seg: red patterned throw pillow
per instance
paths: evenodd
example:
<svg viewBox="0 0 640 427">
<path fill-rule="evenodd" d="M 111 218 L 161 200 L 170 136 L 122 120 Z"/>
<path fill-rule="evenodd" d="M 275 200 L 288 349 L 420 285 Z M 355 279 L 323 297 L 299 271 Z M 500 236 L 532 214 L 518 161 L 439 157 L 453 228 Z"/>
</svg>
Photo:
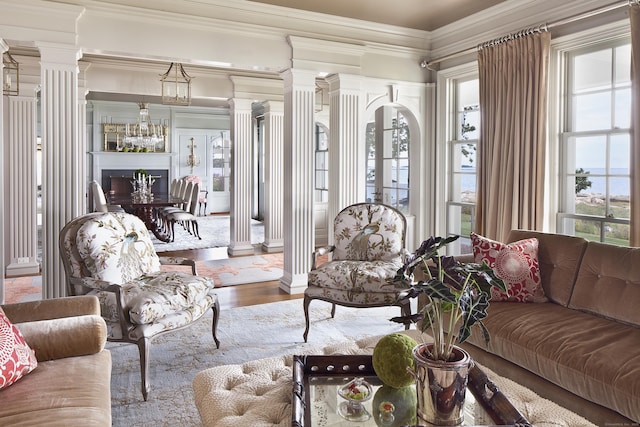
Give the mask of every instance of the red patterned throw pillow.
<svg viewBox="0 0 640 427">
<path fill-rule="evenodd" d="M 538 238 L 530 238 L 507 244 L 488 239 L 475 233 L 471 233 L 471 238 L 475 263 L 487 263 L 504 282 L 507 287 L 508 295 L 493 287 L 491 297 L 493 301 L 528 302 L 548 302 L 542 287 L 538 259 Z"/>
<path fill-rule="evenodd" d="M 0 390 L 7 387 L 36 368 L 37 364 L 35 353 L 27 344 L 17 327 L 10 322 L 0 307 Z"/>
</svg>

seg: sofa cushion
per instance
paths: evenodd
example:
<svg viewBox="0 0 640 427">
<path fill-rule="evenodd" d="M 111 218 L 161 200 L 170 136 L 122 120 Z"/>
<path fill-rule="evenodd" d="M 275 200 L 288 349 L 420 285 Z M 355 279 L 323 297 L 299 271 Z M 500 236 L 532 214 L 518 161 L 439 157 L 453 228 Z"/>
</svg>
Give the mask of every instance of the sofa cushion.
<svg viewBox="0 0 640 427">
<path fill-rule="evenodd" d="M 546 296 L 552 301 L 564 306 L 568 305 L 582 257 L 588 242 L 584 239 L 578 237 L 524 230 L 511 230 L 506 242 L 509 243 L 533 237 L 537 238 L 539 243 L 538 252 L 539 267 L 543 288 Z"/>
<path fill-rule="evenodd" d="M 1 307 L 0 309 L 0 389 L 7 387 L 14 383 L 32 371 L 37 367 L 37 360 L 34 351 L 28 346 L 19 330 L 6 316 Z"/>
<path fill-rule="evenodd" d="M 84 223 L 79 229 L 76 240 L 78 252 L 84 263 L 94 278 L 118 284 L 123 284 L 143 274 L 156 272 L 160 270 L 160 263 L 145 225 L 138 217 L 131 215 L 122 215 L 114 213 L 107 213 Z"/>
<path fill-rule="evenodd" d="M 475 263 L 485 263 L 493 269 L 498 277 L 502 278 L 507 288 L 508 294 L 495 288 L 491 288 L 491 301 L 533 302 L 547 302 L 542 286 L 538 264 L 538 241 L 535 237 L 507 244 L 492 240 L 472 232 L 471 239 Z"/>
<path fill-rule="evenodd" d="M 506 302 L 497 302 L 490 305 L 487 316 L 483 321 L 490 333 L 491 339 L 487 348 L 481 334 L 473 334 L 467 342 L 512 362 L 583 398 L 615 410 L 631 419 L 640 420 L 640 364 L 640 332 L 638 328 L 577 311 L 553 303 L 525 304 Z"/>
<path fill-rule="evenodd" d="M 585 251 L 569 305 L 569 307 L 640 327 L 640 311 L 637 306 L 640 301 L 640 248 L 621 247 L 594 242 L 590 242 Z M 640 330 L 635 332 L 640 335 Z"/>
</svg>

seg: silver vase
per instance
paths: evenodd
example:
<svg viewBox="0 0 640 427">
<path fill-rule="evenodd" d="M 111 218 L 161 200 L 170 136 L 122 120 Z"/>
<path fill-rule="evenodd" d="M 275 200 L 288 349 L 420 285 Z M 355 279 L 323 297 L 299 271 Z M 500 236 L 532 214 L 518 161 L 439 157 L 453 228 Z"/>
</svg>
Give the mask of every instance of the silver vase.
<svg viewBox="0 0 640 427">
<path fill-rule="evenodd" d="M 431 359 L 426 351 L 433 344 L 420 344 L 413 349 L 413 354 L 415 365 L 414 375 L 416 380 L 417 404 L 417 414 L 419 419 L 427 423 L 444 426 L 462 424 L 464 417 L 464 406 L 468 375 L 473 362 L 469 354 L 458 346 L 453 349 L 454 354 L 453 361 L 449 362 L 440 361 Z"/>
</svg>

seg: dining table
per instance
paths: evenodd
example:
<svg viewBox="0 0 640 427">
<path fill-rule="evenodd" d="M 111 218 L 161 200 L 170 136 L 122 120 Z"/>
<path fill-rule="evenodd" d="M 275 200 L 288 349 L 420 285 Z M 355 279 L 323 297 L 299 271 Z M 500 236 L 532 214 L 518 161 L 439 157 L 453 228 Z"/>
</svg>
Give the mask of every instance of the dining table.
<svg viewBox="0 0 640 427">
<path fill-rule="evenodd" d="M 183 203 L 182 198 L 166 194 L 155 194 L 143 196 L 131 194 L 131 195 L 122 194 L 122 195 L 115 194 L 109 196 L 107 200 L 109 204 L 115 205 L 119 205 L 127 212 L 135 215 L 143 220 L 148 230 L 150 230 L 158 240 L 165 242 L 169 242 L 171 237 L 167 230 L 164 229 L 157 213 L 158 208 L 170 206 L 175 206 Z"/>
</svg>

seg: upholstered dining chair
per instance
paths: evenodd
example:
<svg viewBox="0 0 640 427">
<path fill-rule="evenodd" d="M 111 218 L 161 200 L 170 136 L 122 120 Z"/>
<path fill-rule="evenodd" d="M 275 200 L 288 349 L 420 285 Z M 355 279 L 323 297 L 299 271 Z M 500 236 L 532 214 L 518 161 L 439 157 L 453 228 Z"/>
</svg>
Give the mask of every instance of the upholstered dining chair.
<svg viewBox="0 0 640 427">
<path fill-rule="evenodd" d="M 201 240 L 197 219 L 195 213 L 198 202 L 200 190 L 200 184 L 194 182 L 191 188 L 191 194 L 189 194 L 189 198 L 184 210 L 176 209 L 163 212 L 164 220 L 168 225 L 171 238 L 170 241 L 175 241 L 175 224 L 178 223 L 182 224 L 183 228 L 196 237 Z"/>
<path fill-rule="evenodd" d="M 313 252 L 312 268 L 308 275 L 308 286 L 305 291 L 303 301 L 305 320 L 304 339 L 306 343 L 309 331 L 309 305 L 314 298 L 332 303 L 331 318 L 335 315 L 336 305 L 355 307 L 399 306 L 403 315 L 411 315 L 410 301 L 399 299 L 401 292 L 388 282 L 402 265 L 408 253 L 405 248 L 406 219 L 400 211 L 387 205 L 374 203 L 358 203 L 345 208 L 334 218 L 334 245 L 320 248 Z M 331 256 L 331 260 L 318 265 L 318 258 L 324 255 Z"/>
<path fill-rule="evenodd" d="M 146 401 L 150 390 L 149 373 L 150 349 L 152 339 L 162 334 L 183 328 L 192 324 L 212 308 L 213 312 L 212 335 L 217 349 L 220 345 L 216 332 L 220 308 L 213 281 L 209 278 L 197 275 L 195 261 L 184 258 L 159 258 L 156 253 L 144 222 L 133 214 L 108 212 L 87 214 L 76 218 L 67 223 L 60 232 L 59 247 L 66 275 L 68 295 L 96 295 L 100 301 L 101 313 L 107 324 L 109 341 L 133 343 L 138 346 L 141 372 L 141 387 L 143 396 Z M 161 271 L 161 264 L 184 265 L 189 271 Z"/>
<path fill-rule="evenodd" d="M 124 212 L 124 210 L 121 206 L 108 204 L 103 190 L 100 184 L 94 179 L 90 184 L 90 188 L 92 195 L 94 203 L 94 212 Z"/>
</svg>

